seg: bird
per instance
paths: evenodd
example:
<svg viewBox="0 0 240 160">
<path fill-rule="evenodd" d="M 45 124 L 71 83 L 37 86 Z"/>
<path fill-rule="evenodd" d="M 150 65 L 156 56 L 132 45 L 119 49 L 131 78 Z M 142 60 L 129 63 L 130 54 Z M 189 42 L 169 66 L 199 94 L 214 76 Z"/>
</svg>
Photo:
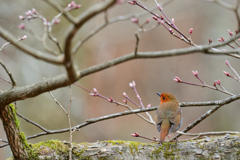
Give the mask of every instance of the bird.
<svg viewBox="0 0 240 160">
<path fill-rule="evenodd" d="M 157 129 L 160 133 L 160 139 L 159 143 L 163 143 L 167 135 L 173 132 L 175 132 L 181 127 L 183 118 L 182 115 L 182 110 L 176 97 L 171 93 L 166 93 L 168 92 L 162 93 L 158 93 L 156 94 L 160 96 L 160 104 L 156 112 L 156 116 L 155 117 L 156 121 L 156 125 Z"/>
</svg>

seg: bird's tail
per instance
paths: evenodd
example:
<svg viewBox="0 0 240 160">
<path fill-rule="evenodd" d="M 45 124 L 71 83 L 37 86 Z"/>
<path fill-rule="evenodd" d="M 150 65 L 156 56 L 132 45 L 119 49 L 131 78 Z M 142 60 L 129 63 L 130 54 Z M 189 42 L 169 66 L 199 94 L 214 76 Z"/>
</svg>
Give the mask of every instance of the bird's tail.
<svg viewBox="0 0 240 160">
<path fill-rule="evenodd" d="M 170 126 L 170 121 L 168 120 L 163 120 L 161 126 L 160 139 L 160 143 L 163 143 L 165 139 L 166 136 L 168 135 Z"/>
</svg>

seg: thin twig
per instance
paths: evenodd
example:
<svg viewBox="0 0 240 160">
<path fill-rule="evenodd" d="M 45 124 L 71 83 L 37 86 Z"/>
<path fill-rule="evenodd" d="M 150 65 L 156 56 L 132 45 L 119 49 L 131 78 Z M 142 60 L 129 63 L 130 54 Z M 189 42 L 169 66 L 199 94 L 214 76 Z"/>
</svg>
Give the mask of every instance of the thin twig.
<svg viewBox="0 0 240 160">
<path fill-rule="evenodd" d="M 12 87 L 15 87 L 16 86 L 16 82 L 12 75 L 12 73 L 10 73 L 5 64 L 0 60 L 0 64 L 4 69 L 8 75 L 11 81 Z"/>
<path fill-rule="evenodd" d="M 213 109 L 211 109 L 204 114 L 202 115 L 196 120 L 192 123 L 187 126 L 184 130 L 181 131 L 184 132 L 184 133 L 190 130 L 205 119 L 216 111 L 221 107 L 225 105 L 217 105 L 213 107 L 211 108 Z M 176 135 L 172 140 L 174 140 L 180 137 L 182 135 L 180 134 Z"/>
<path fill-rule="evenodd" d="M 47 133 L 51 132 L 47 129 L 46 129 L 37 123 L 32 121 L 29 119 L 18 113 L 17 112 L 17 116 L 18 116 L 23 119 L 29 123 L 30 123 L 37 127 L 43 131 L 47 132 Z"/>
</svg>

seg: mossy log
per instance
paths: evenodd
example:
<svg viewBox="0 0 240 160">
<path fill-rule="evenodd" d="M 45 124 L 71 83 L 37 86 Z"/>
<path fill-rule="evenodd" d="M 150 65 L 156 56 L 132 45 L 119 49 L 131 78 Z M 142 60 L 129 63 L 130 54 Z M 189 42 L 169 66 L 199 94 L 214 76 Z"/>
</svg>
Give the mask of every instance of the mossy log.
<svg viewBox="0 0 240 160">
<path fill-rule="evenodd" d="M 79 159 L 90 160 L 106 159 L 109 160 L 128 160 L 135 159 L 133 160 L 159 159 L 163 160 L 168 159 L 190 160 L 195 159 L 213 159 L 220 160 L 218 159 L 238 160 L 240 157 L 240 135 L 230 135 L 228 134 L 224 136 L 212 137 L 206 137 L 202 139 L 195 140 L 191 140 L 179 142 L 165 142 L 161 145 L 156 143 L 144 143 L 129 141 L 115 140 L 111 140 L 92 143 L 87 143 L 73 144 L 72 152 L 72 158 L 75 160 Z M 62 159 L 60 160 L 68 159 L 69 147 L 68 143 L 55 140 L 49 140 L 51 141 L 42 142 L 35 144 L 30 145 L 32 148 L 33 152 L 37 155 L 38 159 L 45 159 L 43 160 L 52 159 Z"/>
</svg>

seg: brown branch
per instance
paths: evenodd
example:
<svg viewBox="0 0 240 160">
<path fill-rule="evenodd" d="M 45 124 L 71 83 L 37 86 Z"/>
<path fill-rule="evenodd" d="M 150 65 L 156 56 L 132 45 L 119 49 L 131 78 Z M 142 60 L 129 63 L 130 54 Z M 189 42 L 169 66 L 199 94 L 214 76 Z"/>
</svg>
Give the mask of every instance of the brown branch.
<svg viewBox="0 0 240 160">
<path fill-rule="evenodd" d="M 78 76 L 79 72 L 77 72 L 73 62 L 73 58 L 71 50 L 72 44 L 72 40 L 78 31 L 83 25 L 84 24 L 92 18 L 101 12 L 104 11 L 114 4 L 117 1 L 115 0 L 107 0 L 105 1 L 97 4 L 91 7 L 87 10 L 80 14 L 80 15 L 77 19 L 77 23 L 70 27 L 66 37 L 65 43 L 65 47 L 64 51 L 65 57 L 64 61 L 65 67 L 66 68 L 69 80 L 72 82 L 76 81 Z"/>
<path fill-rule="evenodd" d="M 143 109 L 138 109 L 127 111 L 122 112 L 104 116 L 102 117 L 89 119 L 85 122 L 81 124 L 75 126 L 71 128 L 72 130 L 79 129 L 94 123 L 106 120 L 123 116 L 133 114 L 144 112 L 147 112 L 155 110 L 159 107 L 157 106 L 153 106 L 155 107 L 151 107 Z M 182 107 L 197 106 L 207 106 L 211 105 L 223 106 L 232 102 L 236 100 L 240 99 L 240 94 L 233 96 L 217 101 L 199 102 L 184 102 L 180 103 L 181 108 Z M 67 132 L 69 131 L 69 128 L 64 128 L 66 129 L 54 130 L 47 130 L 47 132 L 44 132 L 40 133 L 27 137 L 27 139 L 31 139 L 46 135 L 53 134 L 55 134 Z M 5 145 L 1 145 L 0 148 L 7 146 L 9 144 L 3 144 Z M 212 108 L 216 108 L 216 106 L 215 107 Z M 184 132 L 183 130 L 182 132 Z"/>
<path fill-rule="evenodd" d="M 27 122 L 31 124 L 32 124 L 37 127 L 43 131 L 48 133 L 50 131 L 46 129 L 37 123 L 32 121 L 29 119 L 18 113 L 17 112 L 17 116 L 23 119 Z"/>
<path fill-rule="evenodd" d="M 12 75 L 12 73 L 10 73 L 5 64 L 0 60 L 0 64 L 4 69 L 8 75 L 11 81 L 12 88 L 13 87 L 17 86 L 16 85 L 16 82 Z"/>
<path fill-rule="evenodd" d="M 20 50 L 32 56 L 37 59 L 50 63 L 55 64 L 63 64 L 63 56 L 61 55 L 57 56 L 53 56 L 40 51 L 26 45 L 25 44 L 15 40 L 16 39 L 11 33 L 4 29 L 0 26 L 0 36 L 5 39 L 5 40 L 9 42 Z"/>
<path fill-rule="evenodd" d="M 56 1 L 52 0 L 42 0 L 44 1 L 53 7 L 53 8 L 59 12 L 63 12 L 63 14 L 69 22 L 74 23 L 72 24 L 76 23 L 76 19 L 68 12 L 64 12 L 64 8 L 59 5 Z"/>
</svg>

